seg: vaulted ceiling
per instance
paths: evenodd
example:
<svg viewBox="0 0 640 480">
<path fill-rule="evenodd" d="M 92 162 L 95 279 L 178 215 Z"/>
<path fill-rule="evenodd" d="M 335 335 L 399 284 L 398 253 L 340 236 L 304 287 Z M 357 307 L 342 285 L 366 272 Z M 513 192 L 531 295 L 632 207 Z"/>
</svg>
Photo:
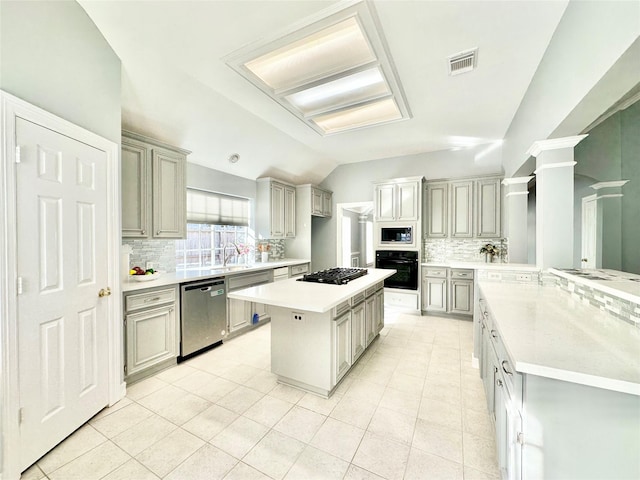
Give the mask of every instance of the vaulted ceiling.
<svg viewBox="0 0 640 480">
<path fill-rule="evenodd" d="M 298 183 L 319 183 L 339 164 L 490 144 L 504 137 L 566 6 L 566 1 L 374 1 L 369 4 L 377 18 L 412 115 L 408 120 L 323 137 L 232 70 L 223 59 L 255 42 L 269 40 L 329 8 L 335 9 L 335 1 L 105 1 L 79 0 L 81 4 L 122 61 L 122 127 L 192 151 L 189 161 L 250 179 L 271 175 Z M 478 47 L 477 69 L 463 75 L 448 76 L 448 56 Z M 234 152 L 241 156 L 237 164 L 227 161 Z"/>
</svg>

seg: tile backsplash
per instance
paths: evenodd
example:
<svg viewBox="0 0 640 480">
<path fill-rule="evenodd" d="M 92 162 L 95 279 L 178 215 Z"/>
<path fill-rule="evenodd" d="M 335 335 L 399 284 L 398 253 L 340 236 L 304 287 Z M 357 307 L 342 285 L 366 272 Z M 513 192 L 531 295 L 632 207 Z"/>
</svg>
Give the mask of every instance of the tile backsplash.
<svg viewBox="0 0 640 480">
<path fill-rule="evenodd" d="M 142 268 L 146 268 L 146 262 L 154 262 L 157 266 L 157 270 L 164 272 L 176 272 L 176 259 L 175 240 L 149 239 L 123 239 L 122 244 L 131 248 L 129 267 L 138 266 Z"/>
<path fill-rule="evenodd" d="M 258 248 L 261 245 L 268 245 L 269 260 L 275 260 L 285 258 L 285 244 L 284 240 L 280 239 L 267 239 L 263 240 L 258 240 L 256 243 L 255 255 L 256 253 L 255 261 L 260 262 L 261 260 L 261 253 Z"/>
<path fill-rule="evenodd" d="M 481 262 L 485 261 L 485 255 L 479 253 L 480 248 L 488 243 L 496 245 L 500 249 L 501 254 L 498 258 L 494 258 L 494 263 L 508 263 L 508 240 L 503 238 L 488 239 L 490 238 L 476 239 L 434 239 L 428 238 L 423 241 L 424 262 L 462 261 L 465 262 Z"/>
</svg>

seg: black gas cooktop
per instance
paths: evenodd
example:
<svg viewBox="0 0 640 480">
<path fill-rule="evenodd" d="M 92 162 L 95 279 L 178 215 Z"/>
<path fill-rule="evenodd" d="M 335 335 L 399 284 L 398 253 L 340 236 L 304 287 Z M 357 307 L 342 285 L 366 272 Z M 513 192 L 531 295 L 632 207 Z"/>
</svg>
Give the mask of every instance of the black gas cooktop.
<svg viewBox="0 0 640 480">
<path fill-rule="evenodd" d="M 332 284 L 340 285 L 345 284 L 352 280 L 367 274 L 367 269 L 363 268 L 331 268 L 304 275 L 299 281 Z"/>
</svg>

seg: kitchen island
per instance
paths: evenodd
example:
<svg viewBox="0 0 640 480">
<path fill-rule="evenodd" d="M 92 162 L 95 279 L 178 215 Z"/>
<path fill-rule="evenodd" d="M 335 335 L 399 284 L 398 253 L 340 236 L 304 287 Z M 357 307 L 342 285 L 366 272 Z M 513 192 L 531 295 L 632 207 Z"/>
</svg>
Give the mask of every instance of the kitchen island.
<svg viewBox="0 0 640 480">
<path fill-rule="evenodd" d="M 368 269 L 368 273 L 343 285 L 335 285 L 297 281 L 293 279 L 249 288 L 229 293 L 228 298 L 263 303 L 270 306 L 271 320 L 271 369 L 280 382 L 326 397 L 331 395 L 340 381 L 384 327 L 384 303 L 383 280 L 394 274 L 396 270 Z"/>
</svg>

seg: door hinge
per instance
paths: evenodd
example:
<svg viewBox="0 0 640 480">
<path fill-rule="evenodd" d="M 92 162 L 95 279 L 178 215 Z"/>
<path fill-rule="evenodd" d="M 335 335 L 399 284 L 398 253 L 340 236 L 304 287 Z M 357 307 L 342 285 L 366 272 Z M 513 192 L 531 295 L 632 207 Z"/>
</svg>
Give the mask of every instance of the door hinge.
<svg viewBox="0 0 640 480">
<path fill-rule="evenodd" d="M 17 276 L 17 294 L 20 295 L 23 293 L 23 279 L 20 275 L 18 278 Z"/>
<path fill-rule="evenodd" d="M 24 420 L 24 408 L 19 408 L 18 413 L 18 420 L 19 424 L 22 424 Z"/>
<path fill-rule="evenodd" d="M 17 164 L 21 163 L 21 148 L 20 146 L 16 146 L 15 159 L 15 163 Z"/>
<path fill-rule="evenodd" d="M 518 432 L 517 435 L 516 439 L 518 444 L 523 445 L 524 445 L 524 433 L 522 432 Z"/>
</svg>

